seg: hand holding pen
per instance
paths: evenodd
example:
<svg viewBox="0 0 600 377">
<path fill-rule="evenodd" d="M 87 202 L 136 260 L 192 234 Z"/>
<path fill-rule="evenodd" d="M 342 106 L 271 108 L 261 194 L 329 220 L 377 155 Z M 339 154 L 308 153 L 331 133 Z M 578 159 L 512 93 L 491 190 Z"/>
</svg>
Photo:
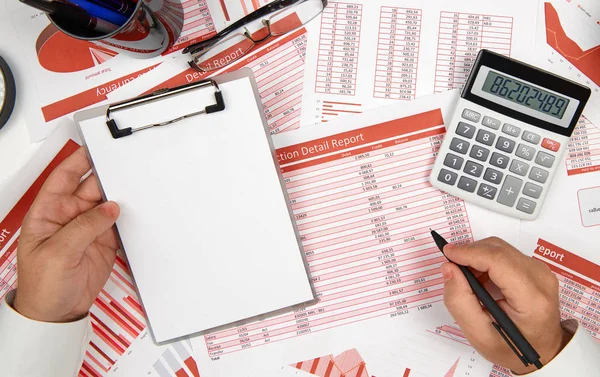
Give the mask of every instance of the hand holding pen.
<svg viewBox="0 0 600 377">
<path fill-rule="evenodd" d="M 500 289 L 504 297 L 496 302 L 514 323 L 539 355 L 542 364 L 546 364 L 556 356 L 572 337 L 562 329 L 559 309 L 558 282 L 555 276 L 544 263 L 525 256 L 503 240 L 496 238 L 489 238 L 463 246 L 447 245 L 442 249 L 446 257 L 454 263 L 444 263 L 441 268 L 444 281 L 444 301 L 449 311 L 475 349 L 489 361 L 508 368 L 520 375 L 536 370 L 534 365 L 525 367 L 491 322 L 495 321 L 481 304 L 458 265 L 466 266 L 485 276 Z"/>
</svg>

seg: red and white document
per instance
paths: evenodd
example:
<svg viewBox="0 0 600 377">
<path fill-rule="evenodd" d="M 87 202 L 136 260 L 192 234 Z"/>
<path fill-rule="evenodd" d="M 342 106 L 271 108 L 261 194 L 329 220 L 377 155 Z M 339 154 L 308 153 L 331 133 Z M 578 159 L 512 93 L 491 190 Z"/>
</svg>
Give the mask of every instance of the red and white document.
<svg viewBox="0 0 600 377">
<path fill-rule="evenodd" d="M 228 376 L 338 353 L 358 346 L 362 339 L 385 339 L 391 331 L 398 334 L 420 328 L 427 329 L 451 322 L 442 302 L 443 286 L 438 266 L 446 260 L 436 247 L 429 233 L 429 228 L 435 228 L 451 242 L 464 243 L 473 241 L 474 226 L 480 216 L 466 207 L 463 201 L 433 188 L 429 183 L 429 174 L 445 131 L 444 122 L 457 98 L 456 91 L 415 100 L 408 106 L 394 106 L 363 114 L 321 127 L 315 126 L 273 136 L 274 143 L 319 300 L 317 305 L 297 308 L 295 312 L 193 338 L 192 343 L 201 371 L 213 376 Z"/>
<path fill-rule="evenodd" d="M 480 49 L 487 49 L 515 58 L 527 60 L 533 51 L 538 2 L 513 0 L 490 2 L 467 0 L 451 2 L 439 0 L 427 1 L 392 1 L 342 0 L 331 1 L 321 16 L 309 24 L 306 77 L 304 88 L 302 124 L 315 124 L 398 101 L 409 101 L 419 96 L 445 91 L 463 86 Z"/>
</svg>

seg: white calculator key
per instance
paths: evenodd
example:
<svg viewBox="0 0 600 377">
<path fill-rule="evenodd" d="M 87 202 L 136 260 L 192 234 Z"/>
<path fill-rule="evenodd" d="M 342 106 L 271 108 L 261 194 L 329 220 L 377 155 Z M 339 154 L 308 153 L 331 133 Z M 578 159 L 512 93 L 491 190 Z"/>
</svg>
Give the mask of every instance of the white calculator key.
<svg viewBox="0 0 600 377">
<path fill-rule="evenodd" d="M 546 183 L 549 173 L 548 171 L 541 169 L 537 167 L 533 167 L 529 175 L 529 178 L 537 182 L 542 183 Z"/>
<path fill-rule="evenodd" d="M 497 201 L 505 206 L 512 207 L 515 203 L 520 193 L 523 182 L 522 180 L 515 177 L 509 175 L 507 176 L 501 189 Z"/>
<path fill-rule="evenodd" d="M 466 109 L 464 109 L 462 115 L 463 118 L 469 120 L 473 122 L 478 123 L 481 117 L 481 114 L 472 110 Z"/>
<path fill-rule="evenodd" d="M 500 128 L 501 122 L 498 120 L 494 118 L 488 116 L 484 116 L 482 121 L 481 124 L 492 129 L 497 130 Z"/>
<path fill-rule="evenodd" d="M 540 142 L 541 138 L 541 136 L 535 133 L 528 131 L 524 131 L 523 134 L 522 139 L 528 142 L 533 144 L 537 144 Z"/>
<path fill-rule="evenodd" d="M 536 158 L 535 162 L 540 165 L 547 168 L 551 168 L 554 162 L 555 158 L 554 156 L 545 152 L 539 151 L 536 157 Z"/>
<path fill-rule="evenodd" d="M 525 162 L 514 159 L 513 159 L 510 166 L 509 171 L 516 174 L 520 176 L 524 176 L 528 173 L 529 169 L 529 164 L 525 163 Z"/>
<path fill-rule="evenodd" d="M 518 137 L 520 134 L 521 130 L 520 128 L 510 124 L 506 123 L 505 123 L 502 128 L 502 132 L 511 136 Z"/>
<path fill-rule="evenodd" d="M 517 148 L 516 155 L 516 156 L 526 160 L 531 161 L 534 157 L 535 153 L 535 149 L 532 147 L 528 146 L 524 144 L 519 144 Z"/>
</svg>

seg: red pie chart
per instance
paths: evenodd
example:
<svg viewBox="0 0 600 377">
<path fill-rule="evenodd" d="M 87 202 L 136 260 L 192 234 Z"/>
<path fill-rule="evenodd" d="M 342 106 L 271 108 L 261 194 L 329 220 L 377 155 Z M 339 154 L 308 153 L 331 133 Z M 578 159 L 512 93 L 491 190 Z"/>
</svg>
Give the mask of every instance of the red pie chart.
<svg viewBox="0 0 600 377">
<path fill-rule="evenodd" d="M 93 43 L 76 39 L 68 36 L 57 29 L 54 25 L 50 24 L 41 32 L 36 42 L 36 50 L 39 62 L 42 67 L 53 72 L 62 73 L 77 72 L 98 66 L 119 54 L 117 52 L 105 47 L 99 46 Z"/>
</svg>

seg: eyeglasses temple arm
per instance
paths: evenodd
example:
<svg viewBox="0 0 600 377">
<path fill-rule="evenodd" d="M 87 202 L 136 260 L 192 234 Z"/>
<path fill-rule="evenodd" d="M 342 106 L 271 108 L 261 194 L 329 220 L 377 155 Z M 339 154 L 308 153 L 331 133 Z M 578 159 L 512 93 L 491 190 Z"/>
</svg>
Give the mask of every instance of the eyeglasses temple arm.
<svg viewBox="0 0 600 377">
<path fill-rule="evenodd" d="M 233 31 L 251 22 L 261 18 L 276 11 L 306 0 L 276 0 L 269 4 L 260 8 L 237 21 L 221 31 L 210 39 L 186 47 L 182 52 L 184 54 L 189 53 L 193 54 L 199 51 L 215 44 L 224 37 L 231 33 Z M 322 0 L 326 6 L 327 0 Z"/>
</svg>

